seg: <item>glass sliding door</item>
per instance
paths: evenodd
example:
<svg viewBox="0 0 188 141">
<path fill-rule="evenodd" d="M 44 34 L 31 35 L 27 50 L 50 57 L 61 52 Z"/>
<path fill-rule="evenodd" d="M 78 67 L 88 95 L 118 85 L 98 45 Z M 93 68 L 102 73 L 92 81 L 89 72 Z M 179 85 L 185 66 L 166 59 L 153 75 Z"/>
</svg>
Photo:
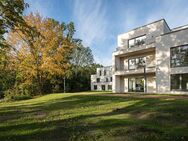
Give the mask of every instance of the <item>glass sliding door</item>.
<svg viewBox="0 0 188 141">
<path fill-rule="evenodd" d="M 135 92 L 136 88 L 135 85 L 136 87 L 135 82 L 136 84 L 135 78 L 131 78 L 129 79 L 128 80 L 128 91 L 131 92 Z"/>
<path fill-rule="evenodd" d="M 144 86 L 145 82 L 144 84 L 144 78 L 136 78 L 136 92 L 144 92 Z"/>
<path fill-rule="evenodd" d="M 105 91 L 105 85 L 103 85 L 101 86 L 103 91 Z"/>
<path fill-rule="evenodd" d="M 184 73 L 186 74 L 172 74 L 171 77 L 171 90 L 187 91 L 188 91 L 188 73 Z"/>
<path fill-rule="evenodd" d="M 129 78 L 128 83 L 129 92 L 144 92 L 144 87 L 145 83 L 144 82 L 144 78 L 143 77 L 140 77 L 136 78 Z"/>
</svg>

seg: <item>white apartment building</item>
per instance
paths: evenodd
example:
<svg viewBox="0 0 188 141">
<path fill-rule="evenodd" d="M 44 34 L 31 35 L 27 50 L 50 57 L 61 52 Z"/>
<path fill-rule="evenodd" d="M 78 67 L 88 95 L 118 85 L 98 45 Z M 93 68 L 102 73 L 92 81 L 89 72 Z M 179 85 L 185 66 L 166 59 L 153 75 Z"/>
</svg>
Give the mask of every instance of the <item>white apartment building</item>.
<svg viewBox="0 0 188 141">
<path fill-rule="evenodd" d="M 112 90 L 112 67 L 110 66 L 106 66 L 108 67 L 97 68 L 96 74 L 95 75 L 91 75 L 91 90 L 104 91 L 108 91 Z"/>
<path fill-rule="evenodd" d="M 126 33 L 118 35 L 118 41 L 116 51 L 112 54 L 113 60 L 112 64 L 113 76 L 113 92 L 118 93 L 136 92 L 157 93 L 166 94 L 164 93 L 181 94 L 188 94 L 188 25 L 179 27 L 178 28 L 170 29 L 168 25 L 164 19 L 162 19 L 151 23 L 134 29 Z"/>
</svg>

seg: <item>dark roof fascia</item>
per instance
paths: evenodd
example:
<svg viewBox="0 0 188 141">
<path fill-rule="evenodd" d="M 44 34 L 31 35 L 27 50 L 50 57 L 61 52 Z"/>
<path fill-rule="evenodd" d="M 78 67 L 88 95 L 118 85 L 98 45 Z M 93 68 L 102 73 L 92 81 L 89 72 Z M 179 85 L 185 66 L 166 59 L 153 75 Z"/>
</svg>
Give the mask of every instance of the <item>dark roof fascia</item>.
<svg viewBox="0 0 188 141">
<path fill-rule="evenodd" d="M 164 20 L 165 23 L 170 31 L 172 31 L 165 19 L 161 19 Z"/>
</svg>

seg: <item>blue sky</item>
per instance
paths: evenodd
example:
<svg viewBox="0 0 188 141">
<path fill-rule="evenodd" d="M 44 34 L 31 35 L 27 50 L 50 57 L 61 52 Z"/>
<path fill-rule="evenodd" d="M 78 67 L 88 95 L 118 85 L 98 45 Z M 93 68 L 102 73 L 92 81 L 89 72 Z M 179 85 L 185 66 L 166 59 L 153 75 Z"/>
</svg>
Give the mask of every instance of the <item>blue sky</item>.
<svg viewBox="0 0 188 141">
<path fill-rule="evenodd" d="M 188 24 L 188 0 L 27 0 L 25 1 L 31 5 L 26 11 L 26 13 L 33 12 L 39 12 L 42 16 L 46 17 L 50 17 L 55 19 L 61 22 L 67 22 L 73 21 L 75 25 L 76 31 L 75 37 L 82 39 L 85 46 L 89 46 L 91 48 L 96 62 L 105 65 L 111 65 L 112 52 L 115 50 L 117 43 L 117 35 L 128 31 L 139 26 L 164 18 L 167 22 L 171 29 L 172 28 L 183 25 Z"/>
</svg>

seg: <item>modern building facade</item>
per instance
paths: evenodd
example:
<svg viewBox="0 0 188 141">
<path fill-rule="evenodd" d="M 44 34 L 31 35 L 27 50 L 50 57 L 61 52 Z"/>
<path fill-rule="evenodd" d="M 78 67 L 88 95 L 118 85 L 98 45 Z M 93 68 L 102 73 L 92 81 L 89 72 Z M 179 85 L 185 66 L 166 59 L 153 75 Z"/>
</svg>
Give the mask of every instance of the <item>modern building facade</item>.
<svg viewBox="0 0 188 141">
<path fill-rule="evenodd" d="M 182 94 L 188 94 L 188 26 L 184 26 L 172 29 L 170 29 L 168 25 L 164 19 L 162 19 L 151 23 L 137 28 L 125 33 L 118 36 L 118 43 L 116 50 L 112 55 L 113 59 L 112 69 L 113 71 L 113 92 L 117 93 L 136 92 L 159 93 L 163 94 L 167 93 Z"/>
<path fill-rule="evenodd" d="M 110 66 L 106 66 L 108 67 L 97 68 L 96 74 L 95 75 L 91 75 L 91 90 L 104 91 L 108 91 L 112 90 L 112 67 Z"/>
</svg>

